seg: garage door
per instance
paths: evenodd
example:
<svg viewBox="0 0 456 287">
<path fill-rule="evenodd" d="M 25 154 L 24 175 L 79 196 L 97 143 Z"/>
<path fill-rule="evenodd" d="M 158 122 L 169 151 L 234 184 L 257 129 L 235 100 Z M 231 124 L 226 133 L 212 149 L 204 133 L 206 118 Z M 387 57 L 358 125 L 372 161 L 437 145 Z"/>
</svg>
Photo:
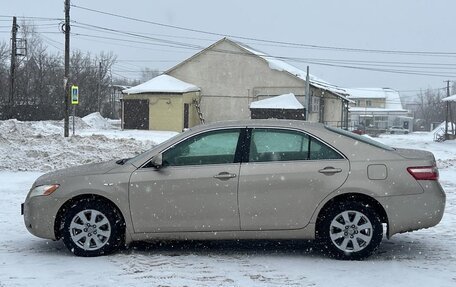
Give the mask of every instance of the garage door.
<svg viewBox="0 0 456 287">
<path fill-rule="evenodd" d="M 134 129 L 149 130 L 149 100 L 124 100 L 124 129 Z"/>
</svg>

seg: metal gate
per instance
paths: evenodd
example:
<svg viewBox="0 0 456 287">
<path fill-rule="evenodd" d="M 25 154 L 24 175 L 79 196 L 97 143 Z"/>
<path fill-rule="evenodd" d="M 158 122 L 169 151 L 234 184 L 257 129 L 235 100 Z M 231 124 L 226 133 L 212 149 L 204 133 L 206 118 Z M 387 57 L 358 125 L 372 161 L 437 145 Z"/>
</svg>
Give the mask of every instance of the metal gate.
<svg viewBox="0 0 456 287">
<path fill-rule="evenodd" d="M 149 100 L 124 100 L 123 103 L 124 113 L 123 118 L 124 122 L 123 129 L 132 129 L 149 130 Z"/>
</svg>

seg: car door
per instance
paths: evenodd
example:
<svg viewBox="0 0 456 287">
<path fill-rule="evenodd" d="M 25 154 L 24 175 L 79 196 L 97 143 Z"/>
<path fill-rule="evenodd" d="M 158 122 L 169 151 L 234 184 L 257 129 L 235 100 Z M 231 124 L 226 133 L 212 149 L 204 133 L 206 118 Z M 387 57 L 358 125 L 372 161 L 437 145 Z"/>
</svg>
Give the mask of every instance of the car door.
<svg viewBox="0 0 456 287">
<path fill-rule="evenodd" d="M 248 160 L 241 165 L 239 188 L 239 203 L 241 226 L 241 230 L 265 230 L 298 229 L 306 226 L 318 204 L 329 194 L 342 185 L 349 173 L 349 163 L 347 159 L 334 149 L 316 138 L 297 130 L 256 128 L 251 130 Z"/>
<path fill-rule="evenodd" d="M 240 230 L 237 193 L 240 165 L 237 152 L 241 129 L 226 129 L 206 132 L 191 137 L 177 144 L 166 149 L 162 152 L 163 166 L 159 169 L 146 165 L 132 174 L 130 182 L 130 198 L 131 214 L 135 232 L 215 231 Z"/>
</svg>

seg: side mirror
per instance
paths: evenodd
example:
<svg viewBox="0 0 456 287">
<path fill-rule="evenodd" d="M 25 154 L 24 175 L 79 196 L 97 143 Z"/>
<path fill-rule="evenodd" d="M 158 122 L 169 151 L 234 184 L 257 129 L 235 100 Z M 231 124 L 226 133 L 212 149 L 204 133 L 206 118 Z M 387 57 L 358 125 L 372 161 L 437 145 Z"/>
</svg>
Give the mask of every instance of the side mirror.
<svg viewBox="0 0 456 287">
<path fill-rule="evenodd" d="M 160 154 L 158 154 L 152 158 L 150 164 L 154 167 L 158 169 L 162 167 L 163 165 L 163 160 L 161 152 Z"/>
</svg>

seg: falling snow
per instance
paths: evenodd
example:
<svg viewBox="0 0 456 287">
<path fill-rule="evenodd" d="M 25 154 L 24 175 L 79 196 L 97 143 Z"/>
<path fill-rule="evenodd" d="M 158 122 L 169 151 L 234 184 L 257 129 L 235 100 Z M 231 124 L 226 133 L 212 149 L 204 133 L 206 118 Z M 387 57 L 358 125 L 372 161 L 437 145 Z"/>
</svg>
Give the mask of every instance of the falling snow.
<svg viewBox="0 0 456 287">
<path fill-rule="evenodd" d="M 174 133 L 139 131 L 119 131 L 118 123 L 92 116 L 89 120 L 77 119 L 76 136 L 68 139 L 62 138 L 62 122 L 20 122 L 12 120 L 0 122 L 0 150 L 2 157 L 0 164 L 0 193 L 2 197 L 0 207 L 0 286 L 212 286 L 364 286 L 432 286 L 454 286 L 456 282 L 456 211 L 456 141 L 434 143 L 432 133 L 414 133 L 407 135 L 385 135 L 376 140 L 397 147 L 413 147 L 431 151 L 435 154 L 440 170 L 441 182 L 447 194 L 447 207 L 441 223 L 436 227 L 411 233 L 395 235 L 391 240 L 384 240 L 376 254 L 362 262 L 350 262 L 338 261 L 327 258 L 318 251 L 313 243 L 297 241 L 284 241 L 158 242 L 147 244 L 138 244 L 113 255 L 94 258 L 79 258 L 72 255 L 62 243 L 38 238 L 28 233 L 23 223 L 20 207 L 33 181 L 45 171 L 77 164 L 131 156 L 160 142 Z"/>
</svg>

